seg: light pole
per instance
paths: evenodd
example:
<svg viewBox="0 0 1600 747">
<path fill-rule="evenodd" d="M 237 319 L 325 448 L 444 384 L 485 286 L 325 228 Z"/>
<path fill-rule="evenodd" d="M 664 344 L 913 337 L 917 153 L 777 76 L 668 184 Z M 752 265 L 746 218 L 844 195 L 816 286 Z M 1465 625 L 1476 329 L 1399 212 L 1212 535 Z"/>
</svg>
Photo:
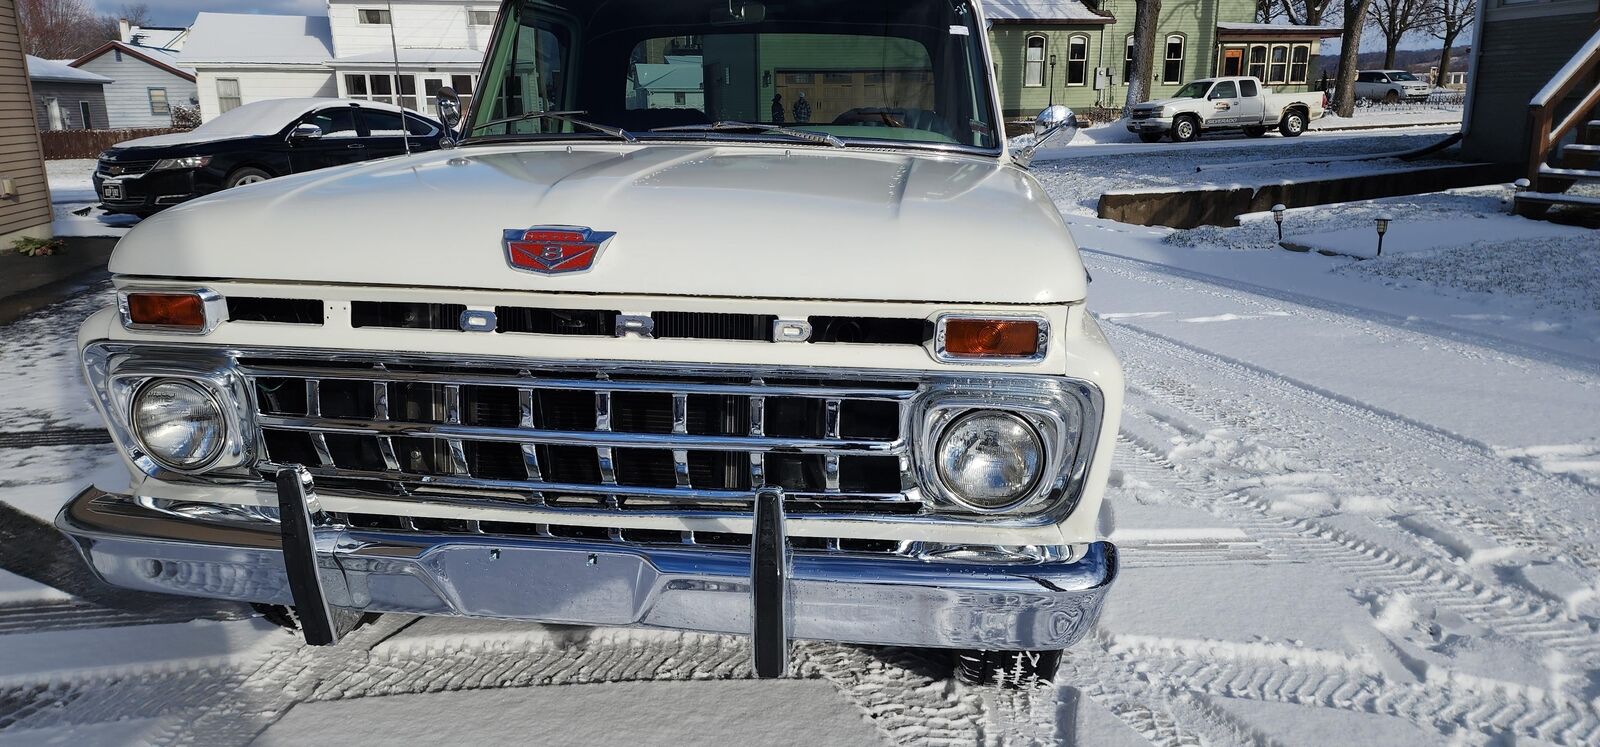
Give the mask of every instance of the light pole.
<svg viewBox="0 0 1600 747">
<path fill-rule="evenodd" d="M 1383 243 L 1384 237 L 1388 230 L 1392 218 L 1386 215 L 1375 218 L 1375 224 L 1378 237 L 1377 253 L 1376 257 L 1381 257 L 1383 248 Z"/>
<path fill-rule="evenodd" d="M 1057 55 L 1051 54 L 1048 59 L 1049 65 L 1050 88 L 1049 91 L 1049 106 L 1053 108 L 1054 104 L 1053 94 L 1054 92 L 1055 72 L 1057 61 Z"/>
<path fill-rule="evenodd" d="M 1280 244 L 1284 239 L 1283 230 L 1284 215 L 1287 207 L 1281 203 L 1273 205 L 1271 209 L 1277 228 L 1278 240 Z"/>
</svg>

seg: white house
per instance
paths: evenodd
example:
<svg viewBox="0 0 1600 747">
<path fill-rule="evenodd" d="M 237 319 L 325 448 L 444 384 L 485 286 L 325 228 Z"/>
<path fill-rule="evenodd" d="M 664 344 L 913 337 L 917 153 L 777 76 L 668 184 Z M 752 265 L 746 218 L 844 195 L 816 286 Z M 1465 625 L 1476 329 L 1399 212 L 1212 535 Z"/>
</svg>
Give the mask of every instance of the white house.
<svg viewBox="0 0 1600 747">
<path fill-rule="evenodd" d="M 109 126 L 114 129 L 171 127 L 173 121 L 173 106 L 192 106 L 198 103 L 195 70 L 182 68 L 177 61 L 178 52 L 170 47 L 148 47 L 124 40 L 109 42 L 71 62 L 72 67 L 98 74 L 115 80 L 104 87 Z M 131 38 L 138 40 L 151 37 L 132 33 Z"/>
<path fill-rule="evenodd" d="M 197 71 L 201 112 L 206 119 L 240 104 L 263 99 L 293 96 L 336 96 L 393 103 L 432 114 L 436 112 L 432 95 L 447 85 L 470 98 L 498 8 L 492 0 L 327 0 L 329 16 L 282 16 L 200 13 L 179 61 Z M 395 75 L 397 50 L 400 73 Z"/>
</svg>

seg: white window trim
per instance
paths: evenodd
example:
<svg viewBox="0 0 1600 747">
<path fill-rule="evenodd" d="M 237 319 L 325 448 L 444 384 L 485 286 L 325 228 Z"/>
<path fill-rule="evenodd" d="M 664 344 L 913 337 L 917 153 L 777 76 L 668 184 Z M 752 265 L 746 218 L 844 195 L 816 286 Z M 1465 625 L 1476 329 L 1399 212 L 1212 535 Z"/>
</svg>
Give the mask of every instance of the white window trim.
<svg viewBox="0 0 1600 747">
<path fill-rule="evenodd" d="M 1077 87 L 1087 86 L 1092 76 L 1089 71 L 1088 60 L 1090 56 L 1090 38 L 1087 34 L 1075 33 L 1068 36 L 1067 45 L 1066 86 Z M 1083 62 L 1084 80 L 1076 83 L 1071 82 L 1071 73 L 1074 60 L 1072 56 L 1074 42 L 1082 42 L 1083 55 L 1082 59 L 1077 61 Z"/>
<path fill-rule="evenodd" d="M 147 99 L 149 106 L 151 116 L 170 115 L 172 106 L 167 89 L 163 87 L 147 87 Z M 156 105 L 154 93 L 159 90 L 162 94 L 162 102 L 168 111 L 160 112 L 155 110 Z"/>
<path fill-rule="evenodd" d="M 1183 83 L 1184 72 L 1183 67 L 1186 62 L 1187 50 L 1187 40 L 1184 34 L 1167 34 L 1163 40 L 1163 60 L 1162 83 L 1166 85 L 1179 85 Z M 1169 80 L 1166 75 L 1168 64 L 1174 61 L 1178 62 L 1178 80 Z M 1179 56 L 1174 58 L 1169 55 L 1170 47 L 1173 40 L 1179 40 Z"/>
<path fill-rule="evenodd" d="M 216 78 L 216 90 L 218 103 L 219 113 L 225 113 L 244 104 L 243 100 L 242 85 L 240 79 L 236 78 Z M 232 83 L 235 93 L 230 96 L 223 96 L 223 83 Z M 223 103 L 225 98 L 234 100 L 238 102 L 234 106 L 227 109 L 223 109 Z"/>
<path fill-rule="evenodd" d="M 356 13 L 358 25 L 392 25 L 393 20 L 389 10 L 384 8 L 357 8 Z M 366 15 L 368 12 L 378 14 L 378 18 L 387 18 L 387 20 L 381 21 L 366 21 Z"/>
<path fill-rule="evenodd" d="M 1045 34 L 1032 33 L 1025 36 L 1024 50 L 1023 87 L 1028 88 L 1044 88 L 1048 81 L 1049 73 L 1047 67 L 1049 44 L 1048 38 Z M 1037 62 L 1029 59 L 1029 54 L 1033 49 L 1033 42 L 1037 38 L 1041 43 L 1039 47 L 1040 58 Z M 1029 83 L 1030 70 L 1034 64 L 1038 66 L 1039 75 L 1036 83 Z"/>
<path fill-rule="evenodd" d="M 1255 77 L 1266 85 L 1268 71 L 1270 70 L 1270 44 L 1250 44 L 1246 46 L 1245 71 L 1246 75 Z M 1258 49 L 1263 50 L 1263 55 L 1259 75 L 1252 69 L 1257 65 L 1253 61 L 1254 52 Z"/>
<path fill-rule="evenodd" d="M 1296 43 L 1290 45 L 1289 54 L 1289 70 L 1287 76 L 1289 85 L 1305 84 L 1309 81 L 1311 58 L 1311 45 L 1307 43 Z M 1304 49 L 1306 54 L 1306 61 L 1298 80 L 1295 79 L 1295 52 L 1299 49 Z"/>
<path fill-rule="evenodd" d="M 483 28 L 492 27 L 495 21 L 498 11 L 494 9 L 486 10 L 478 8 L 468 8 L 467 10 L 469 25 L 474 27 Z M 487 14 L 489 18 L 489 23 L 478 23 L 477 18 L 480 13 Z"/>
<path fill-rule="evenodd" d="M 1264 82 L 1268 85 L 1286 85 L 1289 77 L 1290 55 L 1290 45 L 1278 43 L 1269 46 L 1268 57 L 1268 79 Z M 1278 64 L 1273 60 L 1274 52 L 1282 48 L 1284 55 L 1282 65 L 1282 77 L 1275 76 L 1273 68 Z"/>
</svg>

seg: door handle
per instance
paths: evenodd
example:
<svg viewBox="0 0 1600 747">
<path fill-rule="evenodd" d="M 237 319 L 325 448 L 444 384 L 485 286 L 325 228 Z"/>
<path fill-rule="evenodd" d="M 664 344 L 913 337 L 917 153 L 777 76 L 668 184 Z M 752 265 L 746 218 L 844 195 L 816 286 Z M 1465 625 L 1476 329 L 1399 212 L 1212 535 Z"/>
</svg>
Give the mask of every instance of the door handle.
<svg viewBox="0 0 1600 747">
<path fill-rule="evenodd" d="M 367 147 L 363 144 L 348 144 L 346 149 L 364 149 Z"/>
</svg>

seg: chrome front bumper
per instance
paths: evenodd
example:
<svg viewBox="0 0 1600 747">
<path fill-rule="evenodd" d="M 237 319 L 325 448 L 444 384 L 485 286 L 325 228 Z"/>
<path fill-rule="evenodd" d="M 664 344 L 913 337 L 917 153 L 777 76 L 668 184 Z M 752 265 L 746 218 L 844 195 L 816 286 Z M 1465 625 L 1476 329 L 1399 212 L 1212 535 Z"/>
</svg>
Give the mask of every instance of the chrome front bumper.
<svg viewBox="0 0 1600 747">
<path fill-rule="evenodd" d="M 1170 130 L 1173 122 L 1173 118 L 1161 118 L 1153 117 L 1147 119 L 1129 120 L 1127 127 L 1128 131 L 1137 133 L 1158 132 L 1166 132 Z"/>
<path fill-rule="evenodd" d="M 329 604 L 348 611 L 475 617 L 587 625 L 635 626 L 734 634 L 752 633 L 752 555 L 735 551 L 663 547 L 553 538 L 371 531 L 341 526 L 315 529 L 316 570 Z M 790 553 L 784 600 L 788 637 L 865 644 L 1003 650 L 1049 650 L 1070 647 L 1092 628 L 1117 569 L 1115 547 L 1095 542 L 1073 560 L 1011 563 L 934 560 L 897 556 Z M 97 574 L 110 584 L 136 590 L 281 605 L 294 605 L 281 530 L 273 522 L 250 526 L 188 520 L 142 506 L 129 498 L 91 488 L 79 494 L 59 514 L 56 526 L 78 543 Z"/>
</svg>

